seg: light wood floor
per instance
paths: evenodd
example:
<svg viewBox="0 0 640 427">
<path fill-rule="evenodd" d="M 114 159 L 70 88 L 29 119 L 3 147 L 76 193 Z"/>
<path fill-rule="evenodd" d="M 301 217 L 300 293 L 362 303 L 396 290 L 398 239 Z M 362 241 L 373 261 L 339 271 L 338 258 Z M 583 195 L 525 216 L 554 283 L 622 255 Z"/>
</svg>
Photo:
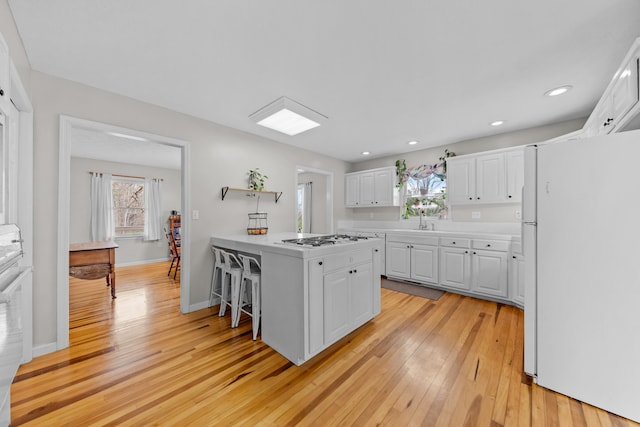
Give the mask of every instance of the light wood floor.
<svg viewBox="0 0 640 427">
<path fill-rule="evenodd" d="M 250 322 L 245 318 L 237 329 L 229 329 L 230 317 L 219 318 L 215 308 L 179 315 L 179 284 L 166 276 L 168 264 L 117 268 L 118 298 L 112 301 L 103 281 L 70 280 L 70 348 L 37 358 L 21 367 L 12 387 L 12 425 L 186 425 L 203 426 L 226 425 L 304 425 L 323 426 L 378 425 L 401 426 L 417 425 L 540 426 L 629 426 L 637 424 L 531 384 L 522 373 L 523 351 L 523 313 L 517 308 L 446 293 L 438 302 L 382 289 L 382 314 L 300 368 L 296 367 L 260 341 L 252 342 Z"/>
</svg>

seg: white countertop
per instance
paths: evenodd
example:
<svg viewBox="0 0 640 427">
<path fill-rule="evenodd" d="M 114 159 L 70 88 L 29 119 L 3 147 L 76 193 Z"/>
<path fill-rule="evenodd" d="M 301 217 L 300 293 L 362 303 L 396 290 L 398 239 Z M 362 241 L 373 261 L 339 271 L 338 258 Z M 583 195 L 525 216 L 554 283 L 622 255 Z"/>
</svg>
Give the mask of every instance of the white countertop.
<svg viewBox="0 0 640 427">
<path fill-rule="evenodd" d="M 384 243 L 381 239 L 371 238 L 355 241 L 349 241 L 341 242 L 336 244 L 317 247 L 301 246 L 283 243 L 284 240 L 320 236 L 323 234 L 300 234 L 292 232 L 286 233 L 278 233 L 262 235 L 254 235 L 242 234 L 223 236 L 212 236 L 210 239 L 210 244 L 218 247 L 259 255 L 263 252 L 269 252 L 301 258 L 310 258 L 349 250 L 362 247 L 382 247 Z"/>
</svg>

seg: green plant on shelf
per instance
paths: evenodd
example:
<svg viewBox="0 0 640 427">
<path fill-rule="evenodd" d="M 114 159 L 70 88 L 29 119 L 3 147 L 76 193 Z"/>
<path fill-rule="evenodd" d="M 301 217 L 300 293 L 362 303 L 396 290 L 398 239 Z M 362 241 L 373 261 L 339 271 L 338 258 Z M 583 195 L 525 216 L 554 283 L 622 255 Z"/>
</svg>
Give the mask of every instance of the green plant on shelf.
<svg viewBox="0 0 640 427">
<path fill-rule="evenodd" d="M 249 189 L 255 191 L 262 191 L 265 185 L 265 181 L 269 177 L 259 172 L 259 168 L 255 168 L 248 171 L 249 179 Z"/>
</svg>

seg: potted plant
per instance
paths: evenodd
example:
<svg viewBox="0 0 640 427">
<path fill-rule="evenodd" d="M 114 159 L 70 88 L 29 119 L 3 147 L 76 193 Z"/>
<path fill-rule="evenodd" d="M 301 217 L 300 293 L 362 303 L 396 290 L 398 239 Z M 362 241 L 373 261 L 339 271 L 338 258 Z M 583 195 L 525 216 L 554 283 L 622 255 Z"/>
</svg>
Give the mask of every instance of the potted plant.
<svg viewBox="0 0 640 427">
<path fill-rule="evenodd" d="M 402 188 L 405 182 L 404 181 L 404 173 L 406 172 L 407 168 L 405 160 L 401 159 L 397 159 L 395 163 L 396 169 L 396 174 L 398 177 L 398 182 L 396 185 L 397 188 Z"/>
<path fill-rule="evenodd" d="M 264 189 L 265 181 L 268 177 L 257 170 L 260 168 L 256 168 L 248 171 L 249 178 L 249 189 L 255 191 L 261 191 Z"/>
</svg>

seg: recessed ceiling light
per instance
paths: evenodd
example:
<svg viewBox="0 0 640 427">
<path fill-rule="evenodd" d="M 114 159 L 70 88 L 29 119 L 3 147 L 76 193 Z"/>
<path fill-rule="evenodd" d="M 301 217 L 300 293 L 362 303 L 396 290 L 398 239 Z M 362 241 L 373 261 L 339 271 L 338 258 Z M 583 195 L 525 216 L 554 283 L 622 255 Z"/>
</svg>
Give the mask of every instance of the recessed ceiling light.
<svg viewBox="0 0 640 427">
<path fill-rule="evenodd" d="M 419 142 L 414 140 L 413 141 L 409 141 L 408 144 L 409 145 L 415 145 Z"/>
<path fill-rule="evenodd" d="M 112 136 L 114 136 L 127 139 L 139 141 L 148 141 L 148 139 L 141 137 L 134 136 L 120 133 L 114 132 L 105 132 L 108 134 Z"/>
<path fill-rule="evenodd" d="M 573 87 L 570 85 L 567 85 L 559 87 L 550 90 L 544 93 L 546 94 L 543 95 L 550 97 L 557 96 L 565 93 L 571 89 Z"/>
<path fill-rule="evenodd" d="M 293 136 L 319 126 L 321 121 L 328 118 L 320 114 L 313 110 L 286 97 L 281 97 L 252 114 L 248 117 L 260 125 L 272 129 L 290 136 Z"/>
<path fill-rule="evenodd" d="M 501 120 L 496 120 L 498 121 L 494 121 L 489 124 L 492 126 L 499 126 L 505 123 L 505 121 Z"/>
<path fill-rule="evenodd" d="M 370 153 L 369 151 L 364 151 L 360 154 L 367 156 L 371 154 Z"/>
</svg>

